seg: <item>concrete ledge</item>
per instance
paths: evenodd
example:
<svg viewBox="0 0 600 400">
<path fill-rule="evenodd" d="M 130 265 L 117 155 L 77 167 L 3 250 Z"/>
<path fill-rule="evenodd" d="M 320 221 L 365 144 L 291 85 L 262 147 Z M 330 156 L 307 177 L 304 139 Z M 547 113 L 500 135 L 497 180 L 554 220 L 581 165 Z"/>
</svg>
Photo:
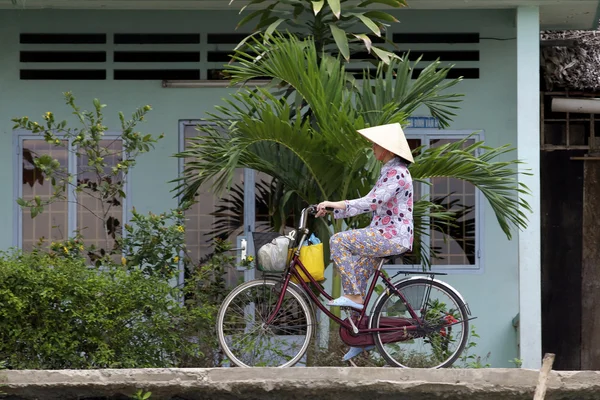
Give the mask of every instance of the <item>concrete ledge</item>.
<svg viewBox="0 0 600 400">
<path fill-rule="evenodd" d="M 110 370 L 0 371 L 0 398 L 15 400 L 127 399 L 139 389 L 152 392 L 151 400 L 176 400 L 287 399 L 336 400 L 342 398 L 347 400 L 370 399 L 398 400 L 457 399 L 481 400 L 532 399 L 538 377 L 538 371 L 521 369 L 460 369 L 428 370 L 384 368 L 295 368 L 287 369 L 261 368 L 249 369 L 232 368 L 228 369 L 138 369 L 132 370 L 116 369 Z M 600 372 L 592 371 L 570 372 L 554 372 L 550 376 L 546 400 L 567 399 L 600 399 Z"/>
</svg>

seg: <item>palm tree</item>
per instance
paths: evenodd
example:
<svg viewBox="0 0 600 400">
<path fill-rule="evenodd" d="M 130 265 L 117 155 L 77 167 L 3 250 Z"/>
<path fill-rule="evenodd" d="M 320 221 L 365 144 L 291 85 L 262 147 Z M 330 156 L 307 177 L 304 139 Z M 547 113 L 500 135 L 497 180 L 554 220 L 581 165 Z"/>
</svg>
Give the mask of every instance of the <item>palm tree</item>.
<svg viewBox="0 0 600 400">
<path fill-rule="evenodd" d="M 305 204 L 313 204 L 326 199 L 347 199 L 366 195 L 379 174 L 379 168 L 366 141 L 355 131 L 365 127 L 397 122 L 403 124 L 418 107 L 424 106 L 447 127 L 461 95 L 445 92 L 460 80 L 446 80 L 449 68 L 441 68 L 439 62 L 432 63 L 413 80 L 413 65 L 406 59 L 392 60 L 389 65 L 381 64 L 373 79 L 365 75 L 361 85 L 349 77 L 339 59 L 320 54 L 313 40 L 276 36 L 268 42 L 255 40 L 248 44 L 252 50 L 247 52 L 237 51 L 233 58 L 238 64 L 228 69 L 234 85 L 259 77 L 272 79 L 273 86 L 260 88 L 242 88 L 225 101 L 209 119 L 211 123 L 197 127 L 206 134 L 193 139 L 190 148 L 176 156 L 186 159 L 186 167 L 177 189 L 184 199 L 192 199 L 198 189 L 208 181 L 214 178 L 213 190 L 219 194 L 230 187 L 235 168 L 245 167 L 268 174 L 283 186 L 282 206 L 295 195 Z M 466 140 L 416 151 L 415 163 L 409 167 L 414 180 L 425 180 L 435 177 L 451 177 L 467 181 L 479 188 L 490 204 L 503 231 L 510 238 L 512 229 L 526 226 L 527 219 L 519 207 L 530 208 L 517 194 L 528 190 L 517 181 L 518 171 L 514 168 L 519 161 L 491 161 L 512 150 L 507 146 L 488 148 L 481 141 L 467 146 Z M 414 204 L 415 230 L 417 236 L 425 235 L 427 224 L 450 227 L 457 216 L 441 204 L 422 198 Z M 338 232 L 342 229 L 342 220 L 318 219 L 313 227 L 326 245 L 331 231 Z M 292 87 L 296 98 L 276 96 L 274 85 Z M 333 283 L 333 297 L 340 295 L 339 276 Z M 365 223 L 365 217 L 346 221 L 352 227 Z M 426 246 L 422 240 L 420 250 L 427 255 Z"/>
</svg>

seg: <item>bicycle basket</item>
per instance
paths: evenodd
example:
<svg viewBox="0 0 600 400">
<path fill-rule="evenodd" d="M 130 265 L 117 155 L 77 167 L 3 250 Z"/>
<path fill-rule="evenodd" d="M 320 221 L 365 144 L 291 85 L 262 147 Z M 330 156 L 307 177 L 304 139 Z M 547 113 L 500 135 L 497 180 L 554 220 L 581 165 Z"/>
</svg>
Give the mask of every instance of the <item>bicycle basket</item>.
<svg viewBox="0 0 600 400">
<path fill-rule="evenodd" d="M 288 256 L 291 243 L 291 239 L 276 232 L 254 232 L 252 233 L 256 258 L 256 267 L 259 271 L 266 272 L 284 272 L 288 263 Z"/>
</svg>

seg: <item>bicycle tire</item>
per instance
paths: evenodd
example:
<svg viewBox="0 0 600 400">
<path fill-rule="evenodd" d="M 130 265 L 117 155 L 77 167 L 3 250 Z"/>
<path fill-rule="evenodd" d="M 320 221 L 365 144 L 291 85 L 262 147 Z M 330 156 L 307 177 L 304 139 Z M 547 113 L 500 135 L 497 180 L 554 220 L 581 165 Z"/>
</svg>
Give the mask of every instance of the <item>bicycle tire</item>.
<svg viewBox="0 0 600 400">
<path fill-rule="evenodd" d="M 225 318 L 227 311 L 233 303 L 245 293 L 254 288 L 260 290 L 261 288 L 264 293 L 273 291 L 277 291 L 277 286 L 282 285 L 280 280 L 268 279 L 258 279 L 247 282 L 236 287 L 232 291 L 224 300 L 218 312 L 216 326 L 218 339 L 220 346 L 230 361 L 238 367 L 244 367 L 249 368 L 257 365 L 251 365 L 247 362 L 242 361 L 240 354 L 235 354 L 235 349 L 228 343 L 225 324 Z M 298 352 L 294 355 L 287 356 L 289 359 L 279 365 L 258 365 L 261 366 L 280 367 L 282 368 L 294 366 L 304 355 L 308 349 L 309 345 L 314 333 L 314 317 L 312 309 L 305 299 L 305 296 L 293 286 L 288 286 L 286 292 L 297 304 L 301 311 L 306 321 L 306 331 Z M 276 301 L 278 295 L 271 298 Z M 277 317 L 271 325 L 276 324 Z M 281 326 L 275 329 L 282 330 Z M 253 324 L 255 315 L 252 316 Z M 269 327 L 264 327 L 265 332 Z M 280 309 L 278 316 L 282 311 Z"/>
<path fill-rule="evenodd" d="M 424 278 L 414 278 L 401 281 L 394 285 L 397 290 L 401 292 L 412 286 L 423 285 L 434 287 L 444 293 L 455 302 L 460 314 L 460 323 L 456 324 L 463 327 L 463 329 L 459 345 L 452 355 L 438 365 L 431 367 L 426 367 L 432 369 L 445 368 L 451 366 L 460 356 L 464 350 L 468 340 L 469 328 L 467 306 L 459 295 L 442 283 L 435 280 Z M 393 296 L 399 297 L 390 291 L 386 291 L 380 296 L 376 302 L 374 311 L 370 319 L 369 327 L 373 328 L 377 328 L 382 317 L 382 310 L 388 299 Z M 397 361 L 387 350 L 381 337 L 382 333 L 374 332 L 373 338 L 379 352 L 391 366 L 403 368 L 410 368 Z"/>
</svg>

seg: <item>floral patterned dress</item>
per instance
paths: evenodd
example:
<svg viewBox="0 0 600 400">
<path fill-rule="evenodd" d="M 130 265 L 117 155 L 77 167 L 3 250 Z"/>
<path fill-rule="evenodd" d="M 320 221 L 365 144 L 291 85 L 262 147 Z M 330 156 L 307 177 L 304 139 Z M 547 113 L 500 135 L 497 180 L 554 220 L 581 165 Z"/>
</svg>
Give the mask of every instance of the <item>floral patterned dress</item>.
<svg viewBox="0 0 600 400">
<path fill-rule="evenodd" d="M 331 255 L 340 273 L 345 294 L 354 295 L 365 295 L 368 280 L 377 266 L 381 257 L 400 254 L 412 249 L 414 236 L 413 227 L 413 190 L 412 179 L 406 165 L 401 158 L 395 157 L 383 166 L 378 181 L 370 192 L 364 197 L 352 200 L 346 200 L 346 208 L 342 210 L 335 209 L 334 218 L 344 218 L 366 213 L 372 213 L 372 220 L 369 227 L 337 233 L 331 237 L 330 243 Z"/>
</svg>

